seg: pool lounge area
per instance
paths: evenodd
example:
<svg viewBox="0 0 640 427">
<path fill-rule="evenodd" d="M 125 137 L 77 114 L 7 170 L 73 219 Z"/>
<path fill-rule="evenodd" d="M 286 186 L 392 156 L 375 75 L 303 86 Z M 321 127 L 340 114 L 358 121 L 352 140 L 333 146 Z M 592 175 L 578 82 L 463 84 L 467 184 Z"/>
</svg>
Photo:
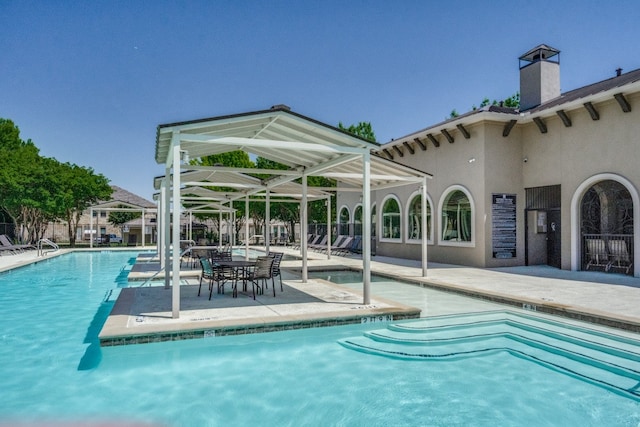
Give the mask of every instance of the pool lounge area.
<svg viewBox="0 0 640 427">
<path fill-rule="evenodd" d="M 296 293 L 296 260 L 287 260 L 286 289 L 275 298 L 269 291 L 251 308 L 252 296 L 200 298 L 191 318 L 185 309 L 179 319 L 164 318 L 154 307 L 141 305 L 145 318 L 126 315 L 131 329 L 162 322 L 175 329 L 207 321 L 218 310 L 226 310 L 227 326 L 240 328 L 238 335 L 211 334 L 204 339 L 186 339 L 137 345 L 101 346 L 98 335 L 107 316 L 116 312 L 114 302 L 124 290 L 167 292 L 161 287 L 137 286 L 127 278 L 138 256 L 135 252 L 85 251 L 50 259 L 4 274 L 2 369 L 8 395 L 0 405 L 0 423 L 31 422 L 141 422 L 152 425 L 253 425 L 267 422 L 273 425 L 384 425 L 390 422 L 406 425 L 527 425 L 534 417 L 538 425 L 636 425 L 640 420 L 640 337 L 632 330 L 634 319 L 624 308 L 640 290 L 634 283 L 599 283 L 582 276 L 580 280 L 528 276 L 522 272 L 485 271 L 434 265 L 430 272 L 439 279 L 433 287 L 399 283 L 383 275 L 385 267 L 416 281 L 411 263 L 374 261 L 371 291 L 375 303 L 419 308 L 421 319 L 391 320 L 383 317 L 371 322 L 260 333 L 244 325 L 247 310 L 273 311 L 283 326 L 295 320 L 275 313 L 295 309 L 308 311 L 310 304 L 331 307 L 332 303 L 305 300 Z M 340 258 L 329 260 L 314 253 L 308 283 L 325 284 L 339 304 L 358 305 L 359 273 L 347 264 L 358 259 Z M 544 306 L 596 315 L 607 297 L 604 286 L 615 294 L 633 296 L 620 304 L 622 315 L 616 319 L 628 328 L 616 329 L 542 313 Z M 520 306 L 500 304 L 487 298 L 470 298 L 460 293 L 481 292 L 485 282 L 492 281 L 498 290 L 512 282 L 509 292 L 496 292 L 497 298 L 518 298 L 517 293 L 527 294 Z M 588 293 L 597 292 L 603 297 L 586 303 L 577 298 L 575 305 L 561 304 L 574 285 Z M 454 292 L 436 289 L 456 274 L 459 281 Z M 185 298 L 197 285 L 184 278 Z M 618 314 L 601 312 L 604 320 L 612 320 Z M 57 311 L 66 316 L 51 316 L 53 300 Z M 221 307 L 224 300 L 238 307 Z M 105 267 L 109 274 L 94 275 Z"/>
<path fill-rule="evenodd" d="M 233 298 L 230 291 L 224 294 L 213 293 L 213 298 L 209 301 L 207 283 L 203 284 L 202 295 L 198 296 L 200 267 L 184 265 L 181 271 L 181 313 L 179 319 L 171 318 L 171 290 L 163 287 L 163 275 L 153 253 L 140 253 L 128 274 L 129 286 L 108 297 L 116 303 L 100 334 L 101 346 L 135 344 L 298 329 L 359 323 L 395 321 L 443 314 L 442 309 L 415 301 L 398 302 L 396 295 L 375 293 L 370 304 L 362 304 L 362 289 L 355 286 L 347 288 L 313 272 L 349 271 L 357 272 L 361 262 L 355 257 L 328 257 L 319 253 L 310 253 L 309 267 L 311 272 L 308 284 L 300 281 L 298 253 L 294 249 L 276 248 L 287 255 L 283 264 L 283 292 L 276 281 L 276 298 L 269 290 L 253 299 L 250 285 L 248 292 L 240 292 L 238 298 Z M 454 266 L 434 266 L 428 279 L 420 277 L 419 262 L 381 258 L 371 264 L 374 277 L 387 279 L 391 286 L 397 281 L 473 298 L 469 301 L 483 301 L 605 325 L 636 332 L 640 331 L 640 315 L 633 305 L 633 299 L 623 298 L 614 303 L 601 299 L 607 293 L 602 289 L 589 290 L 597 283 L 583 281 L 597 276 L 593 273 L 581 274 L 582 282 L 554 277 L 537 277 L 503 271 L 480 270 Z M 638 294 L 640 280 L 627 277 L 619 277 L 626 285 L 615 285 L 616 292 Z M 593 306 L 598 301 L 605 301 L 608 309 L 618 306 L 615 313 L 610 313 Z M 538 274 L 559 276 L 568 272 L 541 269 Z M 568 296 L 574 299 L 575 304 L 567 304 L 562 300 Z M 592 306 L 580 306 L 583 301 Z M 592 291 L 601 297 L 593 298 Z M 252 256 L 260 253 L 259 247 Z M 496 308 L 491 303 L 487 309 Z M 537 299 L 534 291 L 541 294 Z M 530 268 L 529 275 L 536 271 Z"/>
</svg>

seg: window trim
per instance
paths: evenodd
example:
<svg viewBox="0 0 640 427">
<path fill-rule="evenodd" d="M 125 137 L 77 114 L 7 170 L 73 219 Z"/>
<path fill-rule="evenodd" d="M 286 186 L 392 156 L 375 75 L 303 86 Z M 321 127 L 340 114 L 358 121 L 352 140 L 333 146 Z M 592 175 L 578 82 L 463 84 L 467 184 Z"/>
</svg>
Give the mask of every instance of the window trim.
<svg viewBox="0 0 640 427">
<path fill-rule="evenodd" d="M 438 205 L 438 246 L 463 247 L 476 247 L 476 211 L 474 199 L 468 189 L 460 185 L 456 184 L 448 187 L 443 192 Z M 455 191 L 460 191 L 465 194 L 469 201 L 471 210 L 471 241 L 460 241 L 442 240 L 442 226 L 444 221 L 442 220 L 444 201 Z"/>
<path fill-rule="evenodd" d="M 422 195 L 421 190 L 416 190 L 408 197 L 405 212 L 405 242 L 408 244 L 422 244 L 422 238 L 416 239 L 411 239 L 409 236 L 410 231 L 409 228 L 409 212 L 412 203 L 415 198 Z M 431 221 L 432 221 L 429 235 L 427 237 L 427 243 L 433 245 L 434 243 L 434 214 L 433 203 L 432 199 L 427 192 L 427 205 L 431 210 Z"/>
<path fill-rule="evenodd" d="M 380 205 L 381 207 L 380 212 L 377 212 L 377 216 L 382 220 L 379 223 L 379 241 L 382 242 L 401 243 L 403 240 L 403 209 L 402 204 L 399 198 L 394 194 L 390 194 L 385 196 Z M 399 238 L 390 238 L 384 237 L 383 231 L 384 223 L 384 207 L 386 203 L 390 199 L 394 199 L 398 205 L 399 209 L 399 218 L 400 222 L 399 227 Z"/>
</svg>

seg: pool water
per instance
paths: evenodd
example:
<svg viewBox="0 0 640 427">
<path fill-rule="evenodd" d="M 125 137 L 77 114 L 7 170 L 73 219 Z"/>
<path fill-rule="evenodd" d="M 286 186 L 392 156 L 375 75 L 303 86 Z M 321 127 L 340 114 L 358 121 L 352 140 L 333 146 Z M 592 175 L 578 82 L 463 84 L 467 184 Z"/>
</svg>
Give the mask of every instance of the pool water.
<svg viewBox="0 0 640 427">
<path fill-rule="evenodd" d="M 0 376 L 3 382 L 0 404 L 0 424 L 67 422 L 146 422 L 164 426 L 297 425 L 324 426 L 331 425 L 354 426 L 410 425 L 449 426 L 547 426 L 568 425 L 593 426 L 638 426 L 640 422 L 640 402 L 504 352 L 456 360 L 412 361 L 367 354 L 344 347 L 338 341 L 358 336 L 382 325 L 357 325 L 108 348 L 97 348 L 97 333 L 123 280 L 135 254 L 129 252 L 73 253 L 0 275 Z"/>
</svg>

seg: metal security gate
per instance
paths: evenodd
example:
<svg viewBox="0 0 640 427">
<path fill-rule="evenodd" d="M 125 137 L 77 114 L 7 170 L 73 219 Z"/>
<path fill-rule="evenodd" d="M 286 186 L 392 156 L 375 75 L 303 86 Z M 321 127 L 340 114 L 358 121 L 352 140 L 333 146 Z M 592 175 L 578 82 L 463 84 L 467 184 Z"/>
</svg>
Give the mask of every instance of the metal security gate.
<svg viewBox="0 0 640 427">
<path fill-rule="evenodd" d="M 525 264 L 530 266 L 531 255 L 544 258 L 544 264 L 557 268 L 561 268 L 561 186 L 557 185 L 525 188 Z M 529 213 L 535 213 L 534 224 L 529 219 Z M 532 254 L 533 250 L 541 253 Z M 544 242 L 536 244 L 536 240 Z"/>
</svg>

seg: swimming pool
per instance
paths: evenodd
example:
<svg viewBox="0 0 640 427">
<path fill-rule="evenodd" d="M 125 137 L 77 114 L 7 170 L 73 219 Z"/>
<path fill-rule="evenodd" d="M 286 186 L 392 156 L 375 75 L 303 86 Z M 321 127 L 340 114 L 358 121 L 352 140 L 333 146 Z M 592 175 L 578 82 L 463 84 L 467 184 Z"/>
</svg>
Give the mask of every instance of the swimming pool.
<svg viewBox="0 0 640 427">
<path fill-rule="evenodd" d="M 381 325 L 323 328 L 98 349 L 96 336 L 118 288 L 126 285 L 123 280 L 135 254 L 130 252 L 72 253 L 0 275 L 0 331 L 0 374 L 3 380 L 3 397 L 0 401 L 0 423 L 63 421 L 144 421 L 166 426 L 269 425 L 342 425 L 346 426 L 411 425 L 451 426 L 456 425 L 493 426 L 550 425 L 637 426 L 640 422 L 639 401 L 504 351 L 480 356 L 438 361 L 416 361 L 355 351 L 342 345 L 385 327 Z M 408 327 L 421 323 L 401 322 Z"/>
</svg>

